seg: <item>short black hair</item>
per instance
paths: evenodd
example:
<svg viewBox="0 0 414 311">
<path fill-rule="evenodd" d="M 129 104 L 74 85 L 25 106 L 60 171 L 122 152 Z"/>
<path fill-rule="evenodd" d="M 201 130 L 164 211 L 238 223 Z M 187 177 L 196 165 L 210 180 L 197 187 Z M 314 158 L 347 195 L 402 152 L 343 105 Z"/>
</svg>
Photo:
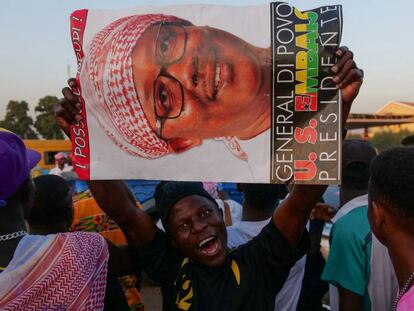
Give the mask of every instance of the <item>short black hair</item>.
<svg viewBox="0 0 414 311">
<path fill-rule="evenodd" d="M 383 204 L 384 206 L 400 213 L 404 216 L 414 220 L 414 147 L 396 147 L 383 152 L 376 157 L 371 164 L 370 173 L 371 171 L 371 177 L 369 185 L 369 192 L 371 200 Z"/>
<path fill-rule="evenodd" d="M 370 178 L 370 171 L 369 167 L 366 163 L 358 162 L 354 162 L 349 164 L 346 168 L 343 169 L 342 176 L 342 187 L 352 190 L 362 190 L 366 191 L 368 187 L 368 183 Z"/>
<path fill-rule="evenodd" d="M 34 188 L 32 178 L 28 177 L 14 194 L 6 200 L 7 203 L 5 207 L 1 208 L 2 216 L 0 216 L 8 220 L 6 221 L 12 222 L 17 221 L 22 222 L 21 216 L 22 217 L 26 218 L 32 207 L 34 194 Z M 19 205 L 23 208 L 18 208 Z"/>
<path fill-rule="evenodd" d="M 33 189 L 32 184 L 32 180 L 30 176 L 24 180 L 22 184 L 14 194 L 5 201 L 9 204 L 10 202 L 17 201 L 24 203 L 30 200 Z"/>
<path fill-rule="evenodd" d="M 51 229 L 51 233 L 57 233 L 53 232 L 57 225 L 65 223 L 69 225 L 73 222 L 73 206 L 70 188 L 64 179 L 55 175 L 44 175 L 34 178 L 33 180 L 36 186 L 35 198 L 33 206 L 27 218 L 28 223 L 32 226 L 38 226 Z"/>
<path fill-rule="evenodd" d="M 280 200 L 284 198 L 288 193 L 286 185 L 280 184 L 239 184 L 238 187 L 242 193 L 243 191 L 245 203 L 250 206 L 248 207 L 265 209 L 274 208 L 278 205 Z"/>
</svg>

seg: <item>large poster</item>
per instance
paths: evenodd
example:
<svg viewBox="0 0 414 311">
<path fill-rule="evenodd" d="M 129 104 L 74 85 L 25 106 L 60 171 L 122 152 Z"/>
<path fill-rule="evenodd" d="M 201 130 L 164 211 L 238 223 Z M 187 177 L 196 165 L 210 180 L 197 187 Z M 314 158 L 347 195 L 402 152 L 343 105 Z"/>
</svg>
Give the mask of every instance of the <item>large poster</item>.
<svg viewBox="0 0 414 311">
<path fill-rule="evenodd" d="M 342 25 L 341 6 L 331 6 L 302 12 L 284 3 L 276 2 L 269 5 L 250 6 L 200 5 L 139 7 L 125 11 L 101 11 L 79 10 L 71 14 L 71 36 L 78 63 L 78 90 L 73 90 L 81 96 L 83 121 L 72 128 L 74 166 L 81 179 L 147 179 L 279 183 L 283 183 L 293 180 L 298 183 L 329 184 L 340 181 L 340 96 L 328 71 L 335 61 L 334 52 L 340 41 Z"/>
</svg>

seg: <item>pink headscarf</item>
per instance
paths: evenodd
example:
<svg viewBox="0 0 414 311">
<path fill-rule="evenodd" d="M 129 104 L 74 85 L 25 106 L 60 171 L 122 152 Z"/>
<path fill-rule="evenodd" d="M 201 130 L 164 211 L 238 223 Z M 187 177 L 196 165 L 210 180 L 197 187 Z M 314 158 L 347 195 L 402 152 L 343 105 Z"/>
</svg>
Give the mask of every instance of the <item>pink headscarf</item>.
<svg viewBox="0 0 414 311">
<path fill-rule="evenodd" d="M 216 182 L 201 182 L 203 183 L 203 187 L 214 199 L 218 199 L 219 198 L 218 193 L 218 183 Z"/>
<path fill-rule="evenodd" d="M 85 98 L 89 97 L 88 104 L 92 112 L 105 132 L 114 142 L 120 148 L 132 155 L 150 159 L 158 158 L 169 153 L 167 142 L 159 138 L 151 127 L 136 93 L 133 74 L 132 52 L 142 34 L 153 24 L 163 22 L 176 22 L 190 24 L 189 22 L 176 17 L 159 14 L 148 14 L 146 15 L 138 15 L 122 18 L 112 23 L 99 32 L 93 39 L 82 69 L 84 78 L 82 82 L 91 81 L 89 87 L 83 87 L 82 91 Z"/>
<path fill-rule="evenodd" d="M 55 154 L 54 158 L 56 159 L 54 160 L 59 160 L 65 158 L 66 160 L 67 156 L 64 152 L 57 152 L 59 153 Z"/>
</svg>

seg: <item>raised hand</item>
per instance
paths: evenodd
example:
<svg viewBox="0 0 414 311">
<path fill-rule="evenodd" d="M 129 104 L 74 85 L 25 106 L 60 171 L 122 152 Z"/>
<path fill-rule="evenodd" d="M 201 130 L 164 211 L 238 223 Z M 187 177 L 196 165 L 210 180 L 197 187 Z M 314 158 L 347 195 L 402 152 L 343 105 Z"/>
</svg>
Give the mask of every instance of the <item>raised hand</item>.
<svg viewBox="0 0 414 311">
<path fill-rule="evenodd" d="M 143 210 L 137 208 L 136 199 L 123 181 L 115 180 L 100 180 L 96 181 L 89 181 L 89 187 L 100 208 L 114 220 L 120 227 L 128 239 L 129 246 L 135 249 L 140 249 L 150 243 L 155 236 L 157 229 L 150 216 L 146 214 Z M 69 138 L 70 136 L 70 127 L 78 122 L 82 119 L 81 112 L 82 107 L 79 96 L 76 95 L 78 86 L 75 79 L 70 79 L 68 82 L 69 87 L 65 87 L 62 91 L 64 98 L 57 103 L 54 107 L 56 122 Z"/>
<path fill-rule="evenodd" d="M 77 89 L 76 79 L 72 78 L 68 80 L 69 87 L 62 88 L 62 93 L 64 98 L 59 101 L 54 107 L 55 117 L 56 121 L 59 126 L 65 133 L 70 138 L 70 126 L 74 124 L 82 119 L 81 112 L 81 105 L 79 96 L 75 95 L 72 89 Z"/>
<path fill-rule="evenodd" d="M 358 94 L 363 82 L 363 70 L 359 69 L 356 64 L 353 58 L 354 56 L 353 52 L 346 47 L 341 47 L 336 51 L 336 55 L 338 59 L 336 64 L 331 67 L 331 71 L 334 75 L 334 81 L 342 92 L 343 114 L 343 119 L 344 125 L 351 109 L 351 105 Z"/>
<path fill-rule="evenodd" d="M 334 211 L 333 207 L 328 204 L 321 203 L 317 203 L 315 207 L 313 209 L 311 213 L 310 218 L 312 220 L 317 219 L 325 221 L 327 221 L 331 220 L 334 216 Z"/>
</svg>

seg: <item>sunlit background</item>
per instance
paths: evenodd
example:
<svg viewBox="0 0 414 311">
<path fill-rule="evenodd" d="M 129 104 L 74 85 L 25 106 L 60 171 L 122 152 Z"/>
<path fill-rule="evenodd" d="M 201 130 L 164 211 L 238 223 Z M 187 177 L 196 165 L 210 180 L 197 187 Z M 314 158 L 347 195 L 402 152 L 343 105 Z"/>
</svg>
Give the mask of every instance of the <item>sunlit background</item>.
<svg viewBox="0 0 414 311">
<path fill-rule="evenodd" d="M 224 1 L 146 0 L 135 1 L 129 0 L 112 1 L 108 0 L 91 1 L 71 0 L 46 0 L 40 1 L 2 0 L 0 14 L 0 81 L 0 120 L 4 117 L 6 106 L 9 100 L 24 100 L 28 102 L 33 115 L 33 108 L 41 97 L 48 95 L 60 96 L 60 89 L 65 86 L 68 76 L 74 75 L 76 65 L 69 34 L 69 16 L 72 11 L 82 8 L 98 9 L 121 9 L 142 5 L 153 5 L 193 3 L 212 3 L 242 5 L 267 3 L 263 1 L 231 0 Z M 298 0 L 289 2 L 302 10 L 328 4 L 343 4 L 344 28 L 342 44 L 352 48 L 359 66 L 365 70 L 365 84 L 353 108 L 353 112 L 374 112 L 391 100 L 414 101 L 414 42 L 412 30 L 412 13 L 414 9 L 414 2 L 408 1 L 339 0 L 335 1 L 325 0 Z"/>
</svg>

